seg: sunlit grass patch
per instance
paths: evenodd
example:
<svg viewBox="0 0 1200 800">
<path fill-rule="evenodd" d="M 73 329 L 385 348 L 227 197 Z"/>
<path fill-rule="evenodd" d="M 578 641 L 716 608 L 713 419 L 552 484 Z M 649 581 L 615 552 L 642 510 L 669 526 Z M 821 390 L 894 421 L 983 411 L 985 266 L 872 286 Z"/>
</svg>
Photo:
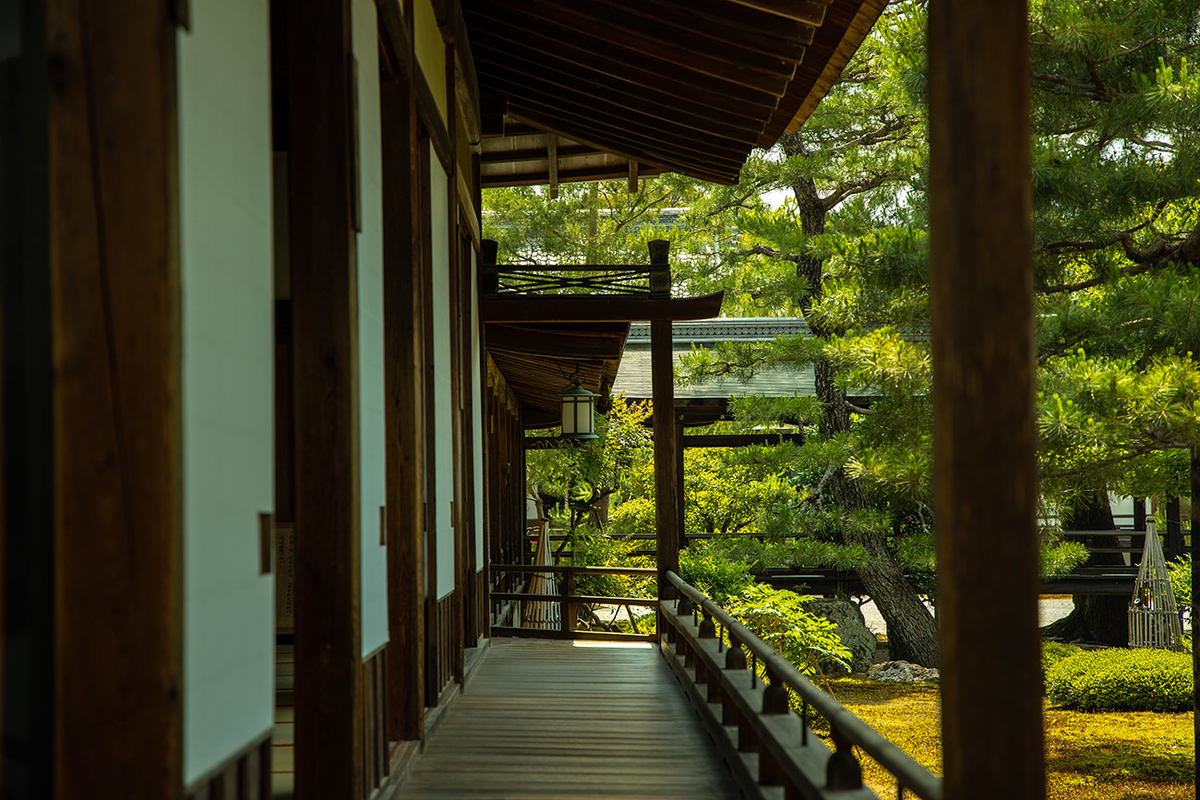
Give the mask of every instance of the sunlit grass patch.
<svg viewBox="0 0 1200 800">
<path fill-rule="evenodd" d="M 1082 713 L 1046 707 L 1045 720 L 1048 795 L 1049 800 L 1124 800 L 1134 798 L 1158 798 L 1166 800 L 1193 798 L 1192 782 L 1195 766 L 1192 713 Z M 879 683 L 859 678 L 838 678 L 828 684 L 833 693 L 850 710 L 922 764 L 939 774 L 941 769 L 940 698 L 938 686 L 923 684 Z M 882 797 L 895 796 L 895 782 L 885 770 L 864 757 L 864 780 Z"/>
</svg>

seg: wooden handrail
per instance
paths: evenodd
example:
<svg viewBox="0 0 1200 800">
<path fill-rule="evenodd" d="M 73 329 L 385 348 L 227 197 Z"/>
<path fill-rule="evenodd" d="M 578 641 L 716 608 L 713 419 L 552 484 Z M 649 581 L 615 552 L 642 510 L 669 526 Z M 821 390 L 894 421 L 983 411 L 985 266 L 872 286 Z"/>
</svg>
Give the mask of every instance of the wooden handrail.
<svg viewBox="0 0 1200 800">
<path fill-rule="evenodd" d="M 581 574 L 622 574 L 648 576 L 657 575 L 657 570 L 650 568 L 616 567 L 575 565 L 530 565 L 500 564 L 494 563 L 490 566 L 493 572 L 520 572 L 524 573 L 545 572 Z"/>
<path fill-rule="evenodd" d="M 750 767 L 740 758 L 729 764 L 745 789 L 756 793 L 760 785 L 785 785 L 785 791 L 807 798 L 875 798 L 875 794 L 861 785 L 861 770 L 851 750 L 856 745 L 896 777 L 901 797 L 906 789 L 924 800 L 942 800 L 942 781 L 808 680 L 796 667 L 710 599 L 669 570 L 666 578 L 681 597 L 676 601 L 663 601 L 662 610 L 667 637 L 660 643 L 673 668 L 692 685 L 699 709 L 714 734 L 726 738 L 725 725 L 738 724 L 736 752 L 757 752 L 758 776 L 751 775 Z M 836 752 L 831 753 L 825 744 L 812 735 L 806 721 L 810 706 L 828 720 Z M 768 683 L 759 686 L 753 671 L 747 669 L 744 649 L 765 667 Z M 804 716 L 798 719 L 789 706 L 786 689 L 794 691 L 803 702 Z M 728 648 L 717 634 L 716 623 L 722 626 L 732 642 Z M 723 718 L 716 720 L 710 703 L 721 702 Z M 705 620 L 699 623 L 693 619 L 693 610 L 698 610 Z M 681 650 L 685 662 L 680 666 L 675 649 Z M 708 687 L 702 696 L 698 684 Z"/>
<path fill-rule="evenodd" d="M 578 594 L 575 588 L 579 576 L 626 575 L 637 577 L 657 577 L 657 570 L 648 568 L 566 565 L 507 564 L 494 563 L 489 566 L 492 589 L 489 596 L 493 602 L 492 634 L 567 639 L 596 638 L 622 640 L 635 639 L 644 641 L 656 639 L 654 634 L 628 633 L 612 631 L 579 631 L 576 626 L 576 609 L 579 604 L 639 606 L 658 609 L 660 603 L 656 597 L 615 597 Z M 559 608 L 560 626 L 554 629 L 521 626 L 516 603 L 537 602 L 556 603 Z M 534 574 L 558 574 L 562 577 L 558 593 L 527 593 L 528 581 L 516 589 L 498 584 L 510 584 L 515 576 Z M 511 611 L 512 625 L 502 624 Z M 508 608 L 501 611 L 499 603 L 509 602 Z"/>
</svg>

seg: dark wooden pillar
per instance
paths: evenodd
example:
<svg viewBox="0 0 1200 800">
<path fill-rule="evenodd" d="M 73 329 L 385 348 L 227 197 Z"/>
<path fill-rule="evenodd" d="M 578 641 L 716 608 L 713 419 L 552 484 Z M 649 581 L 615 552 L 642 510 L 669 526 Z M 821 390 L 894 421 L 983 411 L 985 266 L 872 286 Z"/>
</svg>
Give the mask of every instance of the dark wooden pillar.
<svg viewBox="0 0 1200 800">
<path fill-rule="evenodd" d="M 1039 587 L 1036 515 L 1037 488 L 1035 451 L 1029 104 L 1029 49 L 1025 0 L 1011 0 L 983 5 L 934 0 L 929 12 L 930 209 L 935 435 L 935 505 L 937 517 L 945 791 L 948 800 L 1044 797 L 1045 790 L 1037 602 Z"/>
<path fill-rule="evenodd" d="M 350 31 L 349 0 L 295 0 L 288 5 L 288 43 L 290 130 L 289 192 L 294 340 L 296 607 L 296 797 L 305 800 L 362 796 L 364 735 L 361 714 L 360 549 L 359 518 L 357 296 L 356 257 L 351 188 L 355 184 L 351 118 Z"/>
<path fill-rule="evenodd" d="M 417 198 L 413 151 L 417 144 L 413 87 L 405 74 L 397 73 L 383 78 L 380 88 L 383 175 L 384 300 L 385 350 L 387 498 L 388 588 L 390 646 L 387 661 L 388 732 L 392 740 L 420 740 L 424 734 L 424 573 L 423 440 L 422 421 L 424 392 L 422 378 L 423 350 L 419 255 L 415 240 Z"/>
<path fill-rule="evenodd" d="M 1166 508 L 1166 550 L 1165 555 L 1168 560 L 1180 557 L 1183 552 L 1183 541 L 1181 519 L 1181 505 L 1178 496 L 1167 499 Z"/>
<path fill-rule="evenodd" d="M 679 509 L 678 494 L 680 490 L 677 462 L 677 432 L 673 386 L 673 344 L 672 323 L 668 320 L 651 320 L 651 352 L 655 483 L 656 491 L 656 519 L 657 557 L 660 597 L 670 597 L 665 576 L 666 571 L 678 571 L 679 533 Z M 664 251 L 660 256 L 666 260 Z"/>
<path fill-rule="evenodd" d="M 1200 524 L 1197 520 L 1200 516 L 1200 447 L 1193 447 L 1190 452 L 1190 490 L 1191 500 L 1190 519 L 1191 549 L 1193 564 L 1191 583 L 1192 605 L 1190 616 L 1192 635 L 1195 636 L 1197 615 L 1196 598 L 1200 596 L 1200 576 L 1196 570 L 1195 557 L 1197 550 L 1197 536 L 1200 531 Z M 1194 717 L 1194 745 L 1200 745 L 1200 697 L 1194 692 Z M 1193 670 L 1194 684 L 1200 677 L 1200 664 L 1197 660 L 1195 648 L 1193 648 Z M 1200 796 L 1200 774 L 1194 774 L 1196 796 Z"/>
<path fill-rule="evenodd" d="M 6 443 L 7 618 L 9 644 L 4 734 L 6 797 L 180 797 L 182 789 L 182 463 L 180 275 L 178 245 L 176 28 L 165 3 L 150 7 L 132 0 L 47 0 L 22 3 L 20 107 L 7 106 L 6 132 L 19 125 L 20 153 L 3 182 L 20 181 L 19 204 L 4 209 L 20 227 L 15 242 L 4 235 Z"/>
<path fill-rule="evenodd" d="M 687 546 L 687 540 L 685 527 L 686 515 L 685 480 L 685 470 L 684 466 L 685 450 L 683 439 L 684 435 L 684 425 L 677 420 L 676 424 L 675 458 L 676 469 L 677 491 L 676 495 L 677 499 L 676 521 L 677 525 L 677 547 L 681 549 Z"/>
<path fill-rule="evenodd" d="M 1146 501 L 1145 497 L 1133 498 L 1133 530 L 1143 533 L 1139 535 L 1132 535 L 1130 561 L 1131 565 L 1140 565 L 1141 555 L 1145 545 L 1146 517 Z"/>
</svg>

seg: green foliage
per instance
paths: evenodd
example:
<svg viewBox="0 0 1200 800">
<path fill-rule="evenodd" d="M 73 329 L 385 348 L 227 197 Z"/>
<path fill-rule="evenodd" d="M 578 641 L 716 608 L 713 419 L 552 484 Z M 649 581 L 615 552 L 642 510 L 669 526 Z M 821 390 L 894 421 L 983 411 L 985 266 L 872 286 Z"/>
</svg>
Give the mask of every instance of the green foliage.
<svg viewBox="0 0 1200 800">
<path fill-rule="evenodd" d="M 1047 674 L 1052 667 L 1062 660 L 1084 652 L 1080 647 L 1066 643 L 1050 641 L 1046 641 L 1041 644 L 1041 655 L 1043 675 Z"/>
<path fill-rule="evenodd" d="M 808 599 L 791 591 L 774 589 L 765 585 L 751 584 L 732 605 L 731 614 L 804 673 L 815 674 L 819 661 L 831 659 L 848 667 L 851 653 L 842 643 L 835 624 L 828 620 L 809 613 L 803 608 Z"/>
<path fill-rule="evenodd" d="M 1058 661 L 1047 670 L 1047 690 L 1051 701 L 1061 707 L 1086 711 L 1137 711 L 1182 712 L 1192 709 L 1193 677 L 1191 657 L 1186 654 L 1160 650 L 1136 649 L 1106 649 L 1080 653 Z"/>
<path fill-rule="evenodd" d="M 1043 580 L 1051 580 L 1062 577 L 1087 561 L 1089 554 L 1085 545 L 1079 542 L 1071 541 L 1052 541 L 1043 543 L 1039 553 L 1040 557 L 1041 573 Z"/>
<path fill-rule="evenodd" d="M 571 564 L 578 566 L 617 566 L 641 568 L 654 567 L 654 559 L 642 556 L 633 556 L 632 552 L 637 549 L 638 542 L 610 537 L 588 526 L 580 526 L 571 535 Z M 653 597 L 657 595 L 655 578 L 629 575 L 593 575 L 581 574 L 576 577 L 576 592 L 583 595 L 614 597 Z"/>
<path fill-rule="evenodd" d="M 1171 585 L 1179 611 L 1191 613 L 1192 605 L 1192 554 L 1188 554 L 1169 563 Z"/>
<path fill-rule="evenodd" d="M 722 554 L 712 548 L 701 546 L 692 546 L 680 552 L 680 576 L 687 582 L 722 606 L 728 605 L 733 599 L 738 597 L 754 583 L 747 563 L 724 558 Z"/>
</svg>

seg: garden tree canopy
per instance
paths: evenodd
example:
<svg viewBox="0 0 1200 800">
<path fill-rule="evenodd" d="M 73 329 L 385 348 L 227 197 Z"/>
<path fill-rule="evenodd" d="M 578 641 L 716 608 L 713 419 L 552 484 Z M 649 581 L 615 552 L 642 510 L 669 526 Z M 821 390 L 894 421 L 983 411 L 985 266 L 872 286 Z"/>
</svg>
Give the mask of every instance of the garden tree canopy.
<svg viewBox="0 0 1200 800">
<path fill-rule="evenodd" d="M 624 263 L 644 262 L 648 238 L 671 238 L 675 282 L 685 294 L 727 289 L 725 315 L 804 315 L 816 338 L 764 346 L 719 347 L 691 358 L 695 375 L 745 373 L 770 364 L 813 363 L 819 403 L 792 404 L 787 413 L 814 433 L 790 475 L 805 491 L 793 515 L 802 526 L 805 516 L 872 554 L 860 574 L 888 623 L 894 656 L 930 665 L 937 661 L 935 625 L 898 565 L 896 554 L 929 548 L 932 534 L 930 360 L 928 352 L 924 4 L 904 1 L 892 4 L 804 129 L 749 160 L 736 187 L 708 186 L 671 175 L 645 182 L 630 196 L 621 183 L 565 187 L 553 204 L 536 188 L 488 192 L 485 221 L 505 261 Z M 1043 493 L 1049 508 L 1068 514 L 1077 500 L 1109 489 L 1138 496 L 1188 493 L 1188 448 L 1200 440 L 1200 279 L 1200 79 L 1195 68 L 1200 0 L 1125 3 L 1032 2 L 1035 264 L 1038 295 L 1039 430 Z M 877 398 L 868 410 L 848 404 L 845 389 L 870 386 Z M 759 423 L 772 411 L 763 403 L 744 405 L 743 418 Z"/>
</svg>

